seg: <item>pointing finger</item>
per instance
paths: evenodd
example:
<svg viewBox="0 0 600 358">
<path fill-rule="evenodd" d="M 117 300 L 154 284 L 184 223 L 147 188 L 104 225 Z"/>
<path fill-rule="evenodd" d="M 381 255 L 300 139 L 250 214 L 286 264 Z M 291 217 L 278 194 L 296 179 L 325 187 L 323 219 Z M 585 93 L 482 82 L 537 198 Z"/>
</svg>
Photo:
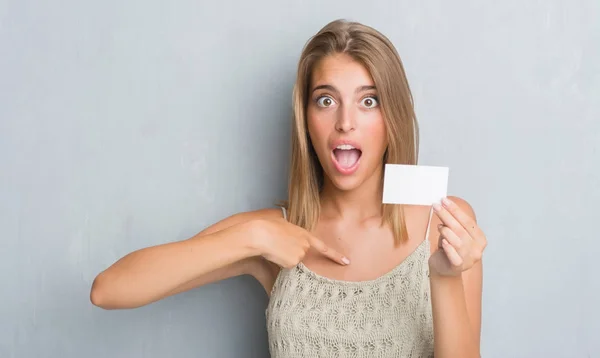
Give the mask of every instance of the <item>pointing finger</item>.
<svg viewBox="0 0 600 358">
<path fill-rule="evenodd" d="M 322 241 L 312 236 L 309 241 L 311 246 L 316 250 L 328 258 L 342 265 L 346 265 L 350 263 L 348 259 L 344 256 L 335 250 L 329 247 Z"/>
</svg>

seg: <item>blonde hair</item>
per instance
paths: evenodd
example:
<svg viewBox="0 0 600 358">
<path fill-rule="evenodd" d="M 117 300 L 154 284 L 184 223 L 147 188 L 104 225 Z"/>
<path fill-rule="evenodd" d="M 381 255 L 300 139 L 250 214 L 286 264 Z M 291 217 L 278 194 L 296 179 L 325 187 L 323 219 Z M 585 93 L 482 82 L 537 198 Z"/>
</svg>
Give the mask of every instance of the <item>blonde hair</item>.
<svg viewBox="0 0 600 358">
<path fill-rule="evenodd" d="M 342 53 L 350 56 L 363 65 L 370 73 L 375 83 L 388 137 L 388 147 L 383 159 L 384 163 L 403 164 L 416 164 L 418 160 L 418 127 L 413 107 L 413 100 L 401 60 L 392 43 L 383 35 L 374 29 L 359 23 L 337 20 L 328 24 L 307 42 L 302 52 L 298 65 L 296 82 L 293 91 L 293 108 L 294 119 L 291 142 L 291 164 L 289 174 L 287 208 L 289 221 L 310 231 L 314 228 L 320 215 L 320 202 L 319 197 L 324 174 L 320 163 L 314 151 L 308 135 L 306 120 L 307 93 L 309 89 L 312 69 L 318 61 L 329 55 Z M 408 239 L 404 214 L 398 205 L 382 204 L 382 224 L 386 223 L 391 227 L 397 244 Z"/>
</svg>

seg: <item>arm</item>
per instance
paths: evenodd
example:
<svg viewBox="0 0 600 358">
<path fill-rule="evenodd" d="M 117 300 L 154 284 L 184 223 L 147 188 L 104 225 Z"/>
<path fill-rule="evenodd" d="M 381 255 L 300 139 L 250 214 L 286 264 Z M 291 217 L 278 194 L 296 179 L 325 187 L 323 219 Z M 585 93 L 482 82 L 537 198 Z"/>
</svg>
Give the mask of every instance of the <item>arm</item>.
<svg viewBox="0 0 600 358">
<path fill-rule="evenodd" d="M 435 357 L 480 357 L 480 319 L 481 315 L 478 301 L 476 286 L 473 282 L 462 277 L 447 277 L 434 275 L 430 278 L 433 315 L 435 351 Z"/>
<path fill-rule="evenodd" d="M 139 307 L 178 293 L 212 282 L 239 275 L 250 274 L 258 278 L 265 285 L 267 265 L 252 244 L 250 224 L 254 219 L 280 216 L 280 210 L 266 209 L 258 211 L 237 214 L 217 223 L 189 239 L 141 249 L 126 255 L 97 276 L 91 288 L 90 299 L 94 305 L 107 309 L 132 308 Z"/>
<path fill-rule="evenodd" d="M 438 212 L 439 220 L 435 223 L 445 225 L 441 232 L 441 236 L 439 245 L 442 249 L 432 255 L 433 259 L 430 263 L 430 279 L 434 329 L 435 353 L 436 357 L 480 357 L 481 302 L 482 292 L 482 272 L 481 253 L 485 247 L 485 239 L 476 224 L 475 214 L 469 204 L 458 198 L 451 198 L 453 203 Z M 436 254 L 438 259 L 446 259 L 436 262 Z M 439 262 L 445 263 L 439 266 Z"/>
</svg>

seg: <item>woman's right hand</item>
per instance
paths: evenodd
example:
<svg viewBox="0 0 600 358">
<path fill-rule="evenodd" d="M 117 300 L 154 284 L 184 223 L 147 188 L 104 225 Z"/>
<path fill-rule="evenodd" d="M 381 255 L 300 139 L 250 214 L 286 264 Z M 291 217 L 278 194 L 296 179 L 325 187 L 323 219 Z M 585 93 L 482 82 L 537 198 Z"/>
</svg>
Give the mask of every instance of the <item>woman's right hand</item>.
<svg viewBox="0 0 600 358">
<path fill-rule="evenodd" d="M 346 265 L 350 263 L 348 259 L 340 253 L 329 247 L 322 241 L 303 228 L 288 222 L 282 218 L 276 219 L 260 219 L 253 222 L 251 227 L 254 244 L 262 256 L 269 261 L 274 263 L 284 268 L 290 268 L 295 266 L 302 261 L 309 249 L 312 248 L 329 259 L 341 265 Z"/>
</svg>

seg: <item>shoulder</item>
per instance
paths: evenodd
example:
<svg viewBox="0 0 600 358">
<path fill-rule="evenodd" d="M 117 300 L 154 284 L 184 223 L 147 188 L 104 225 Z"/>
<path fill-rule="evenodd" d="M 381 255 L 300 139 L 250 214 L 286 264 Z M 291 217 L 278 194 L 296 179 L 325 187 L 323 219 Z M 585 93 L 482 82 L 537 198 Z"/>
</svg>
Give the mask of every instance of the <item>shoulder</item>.
<svg viewBox="0 0 600 358">
<path fill-rule="evenodd" d="M 464 212 L 474 220 L 476 221 L 476 215 L 473 208 L 472 207 L 465 199 L 459 197 L 453 196 L 448 196 L 448 200 L 449 199 L 454 203 Z"/>
<path fill-rule="evenodd" d="M 208 235 L 231 227 L 255 220 L 274 219 L 283 218 L 283 213 L 281 207 L 273 207 L 235 213 L 215 223 L 201 231 L 198 236 Z M 235 271 L 244 274 L 248 274 L 254 277 L 265 289 L 268 294 L 272 286 L 279 271 L 277 266 L 268 261 L 262 257 L 252 257 L 241 261 L 236 264 Z"/>
<path fill-rule="evenodd" d="M 239 212 L 231 215 L 217 222 L 203 230 L 199 235 L 209 234 L 225 229 L 232 226 L 255 220 L 264 219 L 272 219 L 284 217 L 281 208 L 276 207 L 274 208 L 265 208 L 249 211 Z"/>
<path fill-rule="evenodd" d="M 256 219 L 265 219 L 280 218 L 283 216 L 281 207 L 271 207 L 269 208 L 263 208 L 255 210 L 249 211 L 240 212 L 233 215 L 228 219 L 234 221 L 244 221 Z"/>
</svg>

